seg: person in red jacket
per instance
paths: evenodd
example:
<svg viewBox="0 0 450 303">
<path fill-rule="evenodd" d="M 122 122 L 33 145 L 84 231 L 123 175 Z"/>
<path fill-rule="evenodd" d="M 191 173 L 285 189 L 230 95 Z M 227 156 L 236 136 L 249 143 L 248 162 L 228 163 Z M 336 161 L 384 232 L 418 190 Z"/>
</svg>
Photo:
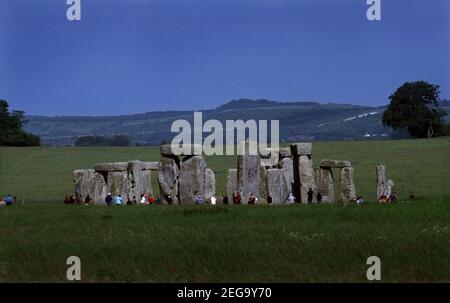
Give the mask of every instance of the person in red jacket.
<svg viewBox="0 0 450 303">
<path fill-rule="evenodd" d="M 152 195 L 148 195 L 147 201 L 149 205 L 153 205 L 154 203 L 154 197 L 153 199 Z"/>
</svg>

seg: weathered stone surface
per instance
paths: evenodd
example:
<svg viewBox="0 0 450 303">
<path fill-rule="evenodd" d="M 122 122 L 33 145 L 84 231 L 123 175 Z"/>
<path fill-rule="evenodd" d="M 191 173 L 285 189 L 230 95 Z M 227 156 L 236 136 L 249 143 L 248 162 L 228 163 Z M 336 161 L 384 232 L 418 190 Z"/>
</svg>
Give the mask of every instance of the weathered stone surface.
<svg viewBox="0 0 450 303">
<path fill-rule="evenodd" d="M 210 200 L 215 193 L 216 189 L 215 179 L 215 175 L 213 171 L 211 169 L 207 168 L 205 170 L 205 199 L 206 201 L 210 201 Z"/>
<path fill-rule="evenodd" d="M 385 165 L 376 165 L 377 177 L 377 201 L 382 195 L 386 195 L 388 197 L 392 194 L 395 183 L 392 180 L 388 180 Z"/>
<path fill-rule="evenodd" d="M 279 165 L 284 171 L 285 176 L 286 180 L 290 186 L 291 187 L 293 186 L 294 182 L 294 178 L 293 174 L 294 174 L 293 164 L 293 160 L 290 158 L 284 158 L 280 160 Z"/>
<path fill-rule="evenodd" d="M 395 185 L 394 181 L 390 180 L 387 181 L 386 192 L 386 196 L 388 197 L 392 194 L 394 190 L 393 190 Z"/>
<path fill-rule="evenodd" d="M 273 154 L 278 160 L 279 152 L 279 151 L 272 148 L 267 148 L 269 147 L 261 149 L 260 150 L 260 158 L 263 159 L 269 159 Z"/>
<path fill-rule="evenodd" d="M 112 163 L 104 163 L 96 164 L 94 168 L 96 172 L 118 172 L 127 171 L 128 167 L 128 162 L 114 162 Z"/>
<path fill-rule="evenodd" d="M 350 161 L 340 160 L 333 160 L 325 159 L 320 162 L 319 166 L 323 168 L 338 168 L 351 167 L 352 165 Z"/>
<path fill-rule="evenodd" d="M 291 151 L 289 147 L 287 148 L 280 148 L 279 153 L 279 158 L 282 159 L 291 157 Z"/>
<path fill-rule="evenodd" d="M 242 200 L 242 204 L 248 204 L 248 199 L 252 193 L 259 199 L 261 198 L 261 192 L 260 188 L 261 184 L 260 171 L 261 166 L 260 159 L 260 155 L 251 155 L 247 153 L 250 142 L 245 142 L 245 151 L 246 151 L 244 155 L 238 155 L 237 181 L 238 189 L 241 193 Z"/>
<path fill-rule="evenodd" d="M 263 166 L 261 166 L 260 169 L 260 197 L 258 197 L 258 199 L 256 203 L 261 204 L 267 203 L 268 190 L 267 175 L 267 168 Z"/>
<path fill-rule="evenodd" d="M 130 182 L 130 189 L 129 198 L 131 198 L 135 197 L 136 199 L 140 197 L 144 192 L 143 187 L 143 162 L 137 161 L 131 161 L 129 162 L 128 171 L 128 179 Z"/>
<path fill-rule="evenodd" d="M 94 184 L 94 175 L 95 171 L 90 169 L 85 170 L 75 170 L 73 173 L 73 180 L 75 184 L 75 194 L 76 204 L 83 204 L 88 196 L 93 200 Z"/>
<path fill-rule="evenodd" d="M 287 181 L 286 176 L 284 169 L 267 169 L 267 181 L 268 191 L 272 196 L 272 204 L 279 204 L 286 203 L 288 197 L 290 192 L 290 185 Z"/>
<path fill-rule="evenodd" d="M 157 171 L 159 168 L 159 162 L 157 161 L 153 161 L 151 162 L 142 162 L 142 169 L 144 170 L 148 170 Z"/>
<path fill-rule="evenodd" d="M 104 205 L 105 203 L 105 199 L 107 195 L 108 191 L 107 185 L 102 175 L 96 172 L 94 175 L 93 184 L 94 182 L 93 188 L 93 192 L 91 197 L 96 205 Z"/>
<path fill-rule="evenodd" d="M 356 191 L 354 182 L 353 177 L 354 172 L 353 167 L 345 167 L 341 169 L 340 177 L 339 192 L 339 201 L 345 203 L 350 202 L 352 198 L 356 196 Z"/>
<path fill-rule="evenodd" d="M 301 155 L 299 159 L 299 165 L 301 188 L 301 203 L 307 203 L 307 192 L 309 191 L 310 187 L 314 193 L 313 203 L 317 202 L 316 201 L 317 188 L 315 180 L 315 173 L 313 167 L 313 163 L 309 156 L 305 155 Z"/>
<path fill-rule="evenodd" d="M 316 183 L 318 188 L 318 192 L 320 192 L 322 196 L 322 203 L 332 203 L 335 201 L 334 194 L 334 184 L 332 172 L 330 168 L 319 168 L 317 169 L 316 178 Z"/>
<path fill-rule="evenodd" d="M 158 174 L 158 183 L 160 188 L 161 194 L 161 202 L 166 204 L 169 202 L 164 198 L 169 195 L 171 196 L 174 204 L 178 204 L 178 185 L 179 169 L 175 160 L 171 158 L 162 157 L 159 163 Z"/>
<path fill-rule="evenodd" d="M 377 201 L 382 195 L 386 195 L 387 178 L 386 173 L 386 169 L 385 165 L 378 165 L 376 166 L 377 178 L 377 196 L 376 194 Z"/>
<path fill-rule="evenodd" d="M 108 173 L 108 178 L 107 182 L 108 190 L 111 194 L 115 196 L 120 195 L 125 203 L 128 201 L 129 196 L 131 187 L 131 183 L 128 177 L 126 170 L 125 172 L 112 172 Z"/>
<path fill-rule="evenodd" d="M 205 199 L 205 175 L 206 163 L 203 156 L 193 156 L 182 162 L 180 171 L 179 180 L 179 195 L 181 204 L 194 204 L 194 197 L 197 193 Z"/>
<path fill-rule="evenodd" d="M 198 155 L 202 155 L 203 148 L 202 145 L 194 144 L 187 144 L 183 146 L 189 146 L 189 152 L 188 154 L 182 153 L 180 155 L 176 155 L 176 156 L 181 156 Z M 173 156 L 175 155 L 174 152 L 172 150 L 172 144 L 164 144 L 160 146 L 160 149 L 161 155 L 166 156 Z"/>
<path fill-rule="evenodd" d="M 307 155 L 311 155 L 312 153 L 312 143 L 293 143 L 295 144 L 291 144 L 290 148 L 292 155 L 298 155 L 296 156 Z"/>
<path fill-rule="evenodd" d="M 152 176 L 152 171 L 150 170 L 144 170 L 142 173 L 143 195 L 151 195 L 153 196 Z"/>
<path fill-rule="evenodd" d="M 237 169 L 228 169 L 227 180 L 226 189 L 226 193 L 229 199 L 231 205 L 233 194 L 238 191 L 237 184 Z"/>
</svg>

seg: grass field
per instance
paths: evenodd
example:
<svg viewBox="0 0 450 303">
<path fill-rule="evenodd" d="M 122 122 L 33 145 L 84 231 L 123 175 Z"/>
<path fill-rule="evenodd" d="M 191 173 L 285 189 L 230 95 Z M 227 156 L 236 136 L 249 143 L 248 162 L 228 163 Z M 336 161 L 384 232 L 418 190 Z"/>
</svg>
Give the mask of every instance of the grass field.
<svg viewBox="0 0 450 303">
<path fill-rule="evenodd" d="M 236 282 L 366 281 L 366 259 L 373 255 L 380 257 L 382 262 L 382 281 L 450 281 L 450 138 L 426 140 L 344 142 L 320 142 L 313 145 L 313 158 L 316 163 L 324 158 L 346 159 L 353 161 L 357 191 L 373 201 L 375 190 L 375 164 L 381 162 L 387 164 L 388 174 L 395 182 L 401 200 L 396 205 L 378 205 L 374 203 L 361 207 L 351 205 L 283 206 L 221 206 L 217 207 L 173 206 L 106 208 L 108 207 L 62 206 L 62 197 L 73 190 L 71 171 L 78 168 L 89 168 L 98 162 L 130 160 L 159 160 L 158 149 L 138 147 L 126 148 L 0 148 L 0 196 L 9 193 L 18 196 L 18 205 L 0 208 L 0 281 L 65 281 L 67 256 L 77 255 L 82 259 L 82 281 Z M 235 167 L 235 157 L 212 157 L 207 159 L 209 165 L 217 174 L 217 193 L 223 193 L 227 168 Z M 412 200 L 407 199 L 411 190 L 419 198 Z"/>
</svg>

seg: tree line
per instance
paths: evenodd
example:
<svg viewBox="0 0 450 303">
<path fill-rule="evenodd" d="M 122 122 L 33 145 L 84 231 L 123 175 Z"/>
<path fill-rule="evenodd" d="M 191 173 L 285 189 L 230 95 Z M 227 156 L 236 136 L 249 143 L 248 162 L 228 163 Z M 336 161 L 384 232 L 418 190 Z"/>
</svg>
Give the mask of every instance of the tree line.
<svg viewBox="0 0 450 303">
<path fill-rule="evenodd" d="M 9 111 L 9 106 L 8 102 L 4 100 L 0 100 L 0 146 L 17 146 L 21 147 L 30 146 L 40 146 L 40 137 L 26 132 L 21 129 L 26 121 L 24 117 L 24 112 L 15 110 L 13 111 Z"/>
<path fill-rule="evenodd" d="M 127 135 L 116 135 L 111 138 L 109 138 L 101 136 L 83 136 L 78 138 L 75 143 L 75 146 L 85 147 L 94 146 L 128 146 L 130 145 L 130 141 Z"/>
</svg>

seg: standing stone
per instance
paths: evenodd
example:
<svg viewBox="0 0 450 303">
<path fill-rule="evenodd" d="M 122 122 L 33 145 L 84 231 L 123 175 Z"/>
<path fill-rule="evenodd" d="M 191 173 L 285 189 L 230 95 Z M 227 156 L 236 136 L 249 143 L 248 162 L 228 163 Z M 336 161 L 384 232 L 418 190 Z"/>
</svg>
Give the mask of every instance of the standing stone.
<svg viewBox="0 0 450 303">
<path fill-rule="evenodd" d="M 386 172 L 386 169 L 385 165 L 378 165 L 376 166 L 377 176 L 377 201 L 382 195 L 386 195 L 388 197 L 392 194 L 395 183 L 391 180 L 388 180 Z"/>
<path fill-rule="evenodd" d="M 182 162 L 180 171 L 179 180 L 179 195 L 181 204 L 194 204 L 194 197 L 197 193 L 205 199 L 205 175 L 206 163 L 203 156 L 192 156 Z"/>
<path fill-rule="evenodd" d="M 260 172 L 261 164 L 259 155 L 249 155 L 249 145 L 254 143 L 246 142 L 241 144 L 240 148 L 245 148 L 245 153 L 242 155 L 238 155 L 237 181 L 238 189 L 241 193 L 242 200 L 241 201 L 242 204 L 248 204 L 248 199 L 252 193 L 259 199 L 261 198 L 261 192 L 260 188 L 261 184 Z"/>
<path fill-rule="evenodd" d="M 228 203 L 232 204 L 232 202 L 233 194 L 238 191 L 237 184 L 237 169 L 228 169 L 227 180 L 226 189 L 226 193 L 230 202 Z"/>
<path fill-rule="evenodd" d="M 385 165 L 378 165 L 376 166 L 377 178 L 377 194 L 376 196 L 377 200 L 383 195 L 387 194 L 386 193 L 387 180 L 386 173 L 386 169 Z"/>
<path fill-rule="evenodd" d="M 153 196 L 152 174 L 152 171 L 150 170 L 145 170 L 142 172 L 142 176 L 143 194 L 146 195 L 151 195 Z M 139 198 L 141 197 L 136 197 Z"/>
<path fill-rule="evenodd" d="M 94 175 L 95 171 L 90 169 L 85 170 L 75 170 L 73 173 L 73 180 L 75 184 L 75 199 L 77 204 L 81 204 L 85 202 L 85 201 L 88 196 L 93 200 L 94 184 Z"/>
<path fill-rule="evenodd" d="M 333 179 L 332 170 L 329 168 L 318 168 L 317 171 L 316 177 L 316 181 L 318 188 L 318 192 L 320 192 L 322 196 L 322 202 L 325 203 L 333 203 L 334 201 L 334 183 Z"/>
<path fill-rule="evenodd" d="M 355 186 L 353 179 L 354 170 L 353 167 L 345 167 L 341 169 L 340 179 L 339 190 L 339 201 L 345 203 L 350 202 L 353 197 L 355 197 L 356 193 Z"/>
<path fill-rule="evenodd" d="M 96 172 L 95 174 L 94 172 L 94 180 L 93 178 L 94 186 L 92 196 L 92 198 L 94 202 L 94 204 L 99 205 L 104 205 L 105 203 L 105 199 L 107 195 L 108 191 L 107 185 L 104 178 L 101 174 Z"/>
<path fill-rule="evenodd" d="M 206 201 L 210 201 L 212 197 L 215 193 L 216 186 L 215 181 L 215 175 L 213 171 L 211 169 L 207 168 L 205 170 L 205 199 Z"/>
<path fill-rule="evenodd" d="M 317 188 L 315 180 L 315 173 L 313 167 L 313 163 L 309 156 L 305 155 L 301 155 L 299 161 L 299 165 L 301 188 L 301 203 L 307 203 L 307 192 L 309 191 L 310 187 L 314 193 L 313 203 L 317 202 L 316 201 L 315 196 L 316 198 Z"/>
<path fill-rule="evenodd" d="M 281 169 L 283 169 L 285 180 L 286 178 L 286 182 L 289 186 L 289 193 L 293 192 L 292 191 L 292 187 L 294 186 L 294 178 L 293 173 L 294 175 L 293 160 L 290 158 L 284 158 L 280 160 L 279 165 Z"/>
<path fill-rule="evenodd" d="M 268 190 L 272 195 L 272 204 L 280 204 L 285 203 L 290 192 L 290 184 L 287 183 L 286 175 L 284 169 L 267 169 L 267 178 Z"/>
<path fill-rule="evenodd" d="M 393 189 L 395 185 L 395 184 L 392 180 L 388 180 L 387 182 L 386 191 L 386 196 L 389 197 L 391 197 L 389 196 L 393 193 Z"/>
<path fill-rule="evenodd" d="M 143 166 L 142 162 L 138 161 L 130 161 L 128 167 L 128 178 L 130 181 L 131 188 L 130 189 L 129 197 L 130 199 L 134 197 L 137 199 L 144 193 L 143 184 Z"/>
<path fill-rule="evenodd" d="M 169 195 L 172 197 L 172 204 L 178 204 L 178 185 L 179 169 L 177 163 L 174 158 L 162 157 L 159 163 L 158 176 L 158 183 L 160 188 L 161 194 L 161 202 L 167 205 L 168 201 L 164 198 Z"/>
<path fill-rule="evenodd" d="M 300 156 L 305 156 L 309 159 L 311 159 L 312 149 L 312 143 L 297 143 L 289 145 L 290 147 L 293 163 L 293 173 L 294 185 L 292 189 L 293 194 L 298 201 L 307 202 L 302 198 L 302 184 L 300 168 Z"/>
<path fill-rule="evenodd" d="M 129 179 L 128 180 L 128 175 L 126 171 L 122 172 L 109 172 L 108 175 L 107 188 L 108 186 L 108 192 L 115 196 L 120 195 L 123 201 L 123 203 L 126 203 L 130 197 L 129 198 L 131 187 L 131 183 Z"/>
<path fill-rule="evenodd" d="M 268 189 L 267 170 L 267 168 L 263 166 L 261 166 L 260 169 L 260 196 L 257 201 L 256 203 L 267 203 Z"/>
</svg>

